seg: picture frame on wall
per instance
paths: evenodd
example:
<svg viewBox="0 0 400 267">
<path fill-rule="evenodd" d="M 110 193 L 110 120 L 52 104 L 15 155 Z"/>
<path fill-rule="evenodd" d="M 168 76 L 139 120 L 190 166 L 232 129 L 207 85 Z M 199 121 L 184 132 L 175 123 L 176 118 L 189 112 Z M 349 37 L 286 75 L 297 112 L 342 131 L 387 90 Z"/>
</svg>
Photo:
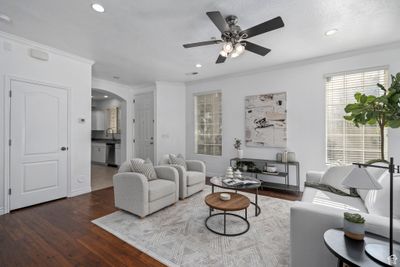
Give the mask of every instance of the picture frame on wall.
<svg viewBox="0 0 400 267">
<path fill-rule="evenodd" d="M 245 145 L 249 147 L 268 147 L 287 148 L 287 92 L 281 92 L 280 93 L 262 94 L 260 95 L 246 96 L 245 101 Z"/>
</svg>

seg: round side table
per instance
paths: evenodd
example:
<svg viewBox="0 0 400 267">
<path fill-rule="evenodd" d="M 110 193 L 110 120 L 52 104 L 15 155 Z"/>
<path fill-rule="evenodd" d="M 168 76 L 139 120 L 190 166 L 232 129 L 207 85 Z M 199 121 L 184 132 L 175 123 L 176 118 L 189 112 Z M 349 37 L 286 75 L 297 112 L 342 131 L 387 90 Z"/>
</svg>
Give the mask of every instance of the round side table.
<svg viewBox="0 0 400 267">
<path fill-rule="evenodd" d="M 250 200 L 245 196 L 240 194 L 229 192 L 217 192 L 219 193 L 214 193 L 207 195 L 205 199 L 205 203 L 209 206 L 210 210 L 210 214 L 205 221 L 205 225 L 207 229 L 214 233 L 225 236 L 237 236 L 245 233 L 250 229 L 250 225 L 247 219 L 247 209 L 250 204 Z M 242 219 L 246 224 L 246 229 L 238 233 L 227 233 L 226 228 L 226 216 L 233 216 Z M 224 221 L 223 226 L 223 232 L 216 231 L 208 226 L 208 220 L 216 216 L 223 216 Z M 227 193 L 231 195 L 231 200 L 220 200 L 220 193 Z M 237 214 L 230 213 L 229 211 L 238 211 L 245 210 L 245 216 L 243 217 Z M 218 213 L 212 214 L 213 209 L 224 211 L 222 213 Z"/>
<path fill-rule="evenodd" d="M 349 238 L 345 236 L 342 229 L 328 229 L 324 234 L 324 241 L 326 246 L 329 250 L 338 260 L 338 266 L 342 267 L 344 262 L 345 263 L 350 266 L 374 267 L 379 266 L 385 266 L 375 261 L 366 254 L 365 249 L 366 244 L 387 244 L 388 240 L 386 238 L 367 232 L 365 234 L 364 240 L 360 241 L 354 240 Z M 395 246 L 399 246 L 396 243 Z"/>
</svg>

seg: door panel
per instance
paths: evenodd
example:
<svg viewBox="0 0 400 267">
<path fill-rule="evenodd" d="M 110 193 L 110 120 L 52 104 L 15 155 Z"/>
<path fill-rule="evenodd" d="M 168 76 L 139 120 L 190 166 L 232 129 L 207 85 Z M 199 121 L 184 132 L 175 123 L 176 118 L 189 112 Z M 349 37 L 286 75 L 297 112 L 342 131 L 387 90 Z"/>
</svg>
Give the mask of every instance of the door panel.
<svg viewBox="0 0 400 267">
<path fill-rule="evenodd" d="M 135 156 L 143 159 L 150 158 L 154 163 L 154 100 L 153 93 L 146 94 L 137 95 L 135 98 Z"/>
<path fill-rule="evenodd" d="M 10 133 L 12 144 L 10 151 L 10 187 L 12 191 L 10 198 L 10 210 L 24 207 L 67 196 L 67 164 L 68 154 L 67 150 L 61 150 L 62 147 L 67 147 L 68 143 L 68 99 L 67 90 L 30 82 L 11 80 L 12 95 L 11 102 L 11 116 Z"/>
</svg>

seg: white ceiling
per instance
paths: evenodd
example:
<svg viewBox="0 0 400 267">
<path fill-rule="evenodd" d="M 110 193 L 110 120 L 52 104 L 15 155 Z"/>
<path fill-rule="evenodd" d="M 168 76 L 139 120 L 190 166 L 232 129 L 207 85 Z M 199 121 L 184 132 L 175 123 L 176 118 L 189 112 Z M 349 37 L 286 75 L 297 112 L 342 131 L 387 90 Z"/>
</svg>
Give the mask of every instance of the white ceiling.
<svg viewBox="0 0 400 267">
<path fill-rule="evenodd" d="M 144 1 L 112 0 L 98 0 L 105 8 L 105 13 L 96 13 L 90 8 L 92 0 L 0 0 L 0 12 L 12 18 L 12 24 L 0 23 L 0 30 L 21 36 L 96 61 L 93 70 L 94 76 L 112 81 L 114 76 L 120 76 L 119 82 L 134 85 L 152 82 L 157 80 L 172 81 L 188 81 L 244 71 L 346 51 L 400 41 L 400 0 L 309 0 L 305 1 L 293 0 L 227 0 L 223 1 L 207 0 L 196 1 L 182 0 L 148 0 Z M 284 28 L 249 39 L 273 50 L 265 58 L 248 52 L 238 58 L 229 60 L 224 64 L 215 65 L 215 61 L 220 49 L 219 45 L 187 49 L 181 46 L 185 43 L 203 41 L 220 35 L 217 29 L 207 17 L 205 12 L 219 10 L 223 15 L 236 14 L 239 18 L 239 25 L 245 29 L 280 15 L 286 24 Z M 328 37 L 323 33 L 332 28 L 340 29 L 336 35 Z M 197 76 L 189 76 L 184 73 L 199 71 Z M 204 67 L 200 69 L 195 68 L 195 63 L 201 63 Z"/>
</svg>

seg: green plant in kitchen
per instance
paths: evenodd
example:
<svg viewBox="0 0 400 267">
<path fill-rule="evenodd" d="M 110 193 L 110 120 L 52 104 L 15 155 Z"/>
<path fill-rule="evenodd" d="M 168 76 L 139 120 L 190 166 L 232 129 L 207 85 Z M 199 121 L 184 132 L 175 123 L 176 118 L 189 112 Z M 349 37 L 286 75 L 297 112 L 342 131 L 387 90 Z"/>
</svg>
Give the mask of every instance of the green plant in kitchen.
<svg viewBox="0 0 400 267">
<path fill-rule="evenodd" d="M 378 125 L 380 132 L 380 159 L 373 160 L 367 163 L 383 161 L 384 162 L 388 162 L 385 158 L 385 147 L 384 143 L 385 137 L 385 127 L 396 128 L 400 128 L 400 72 L 391 76 L 391 84 L 389 88 L 385 88 L 383 85 L 378 83 L 377 85 L 383 92 L 381 96 L 368 95 L 358 92 L 354 95 L 356 102 L 348 105 L 344 108 L 347 115 L 343 118 L 352 122 L 357 128 L 361 125 Z"/>
<path fill-rule="evenodd" d="M 347 221 L 358 224 L 364 224 L 365 222 L 365 220 L 360 214 L 354 213 L 345 212 L 344 215 L 344 217 Z"/>
</svg>

